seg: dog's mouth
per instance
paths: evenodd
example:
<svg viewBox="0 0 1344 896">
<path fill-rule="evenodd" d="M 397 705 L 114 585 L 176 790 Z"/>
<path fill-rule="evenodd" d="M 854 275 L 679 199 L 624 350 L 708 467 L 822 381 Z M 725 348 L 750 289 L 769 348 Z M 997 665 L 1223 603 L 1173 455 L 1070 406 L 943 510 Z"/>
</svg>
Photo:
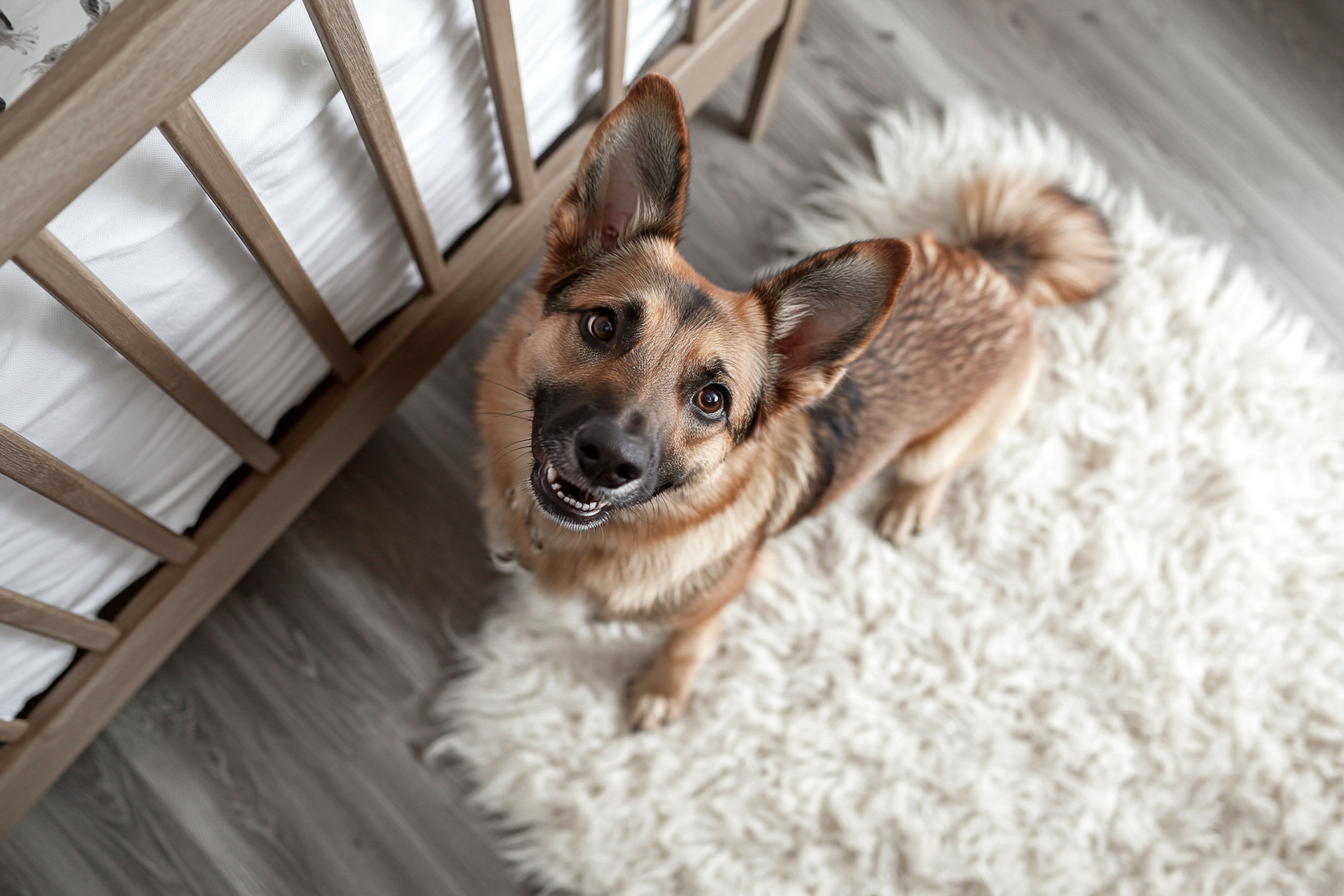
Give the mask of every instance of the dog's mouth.
<svg viewBox="0 0 1344 896">
<path fill-rule="evenodd" d="M 563 477 L 542 451 L 535 451 L 530 482 L 539 507 L 556 521 L 570 528 L 585 529 L 597 526 L 609 516 L 613 509 L 612 502 Z"/>
</svg>

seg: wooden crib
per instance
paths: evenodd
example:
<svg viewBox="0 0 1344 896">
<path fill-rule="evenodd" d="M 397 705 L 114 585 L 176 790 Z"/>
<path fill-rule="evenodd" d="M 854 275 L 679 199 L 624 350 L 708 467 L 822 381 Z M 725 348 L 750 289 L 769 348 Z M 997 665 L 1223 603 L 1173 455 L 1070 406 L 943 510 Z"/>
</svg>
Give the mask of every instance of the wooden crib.
<svg viewBox="0 0 1344 896">
<path fill-rule="evenodd" d="M 283 532 L 497 296 L 521 275 L 541 249 L 545 219 L 553 199 L 568 184 L 597 120 L 580 122 L 536 164 L 530 151 L 509 0 L 475 0 L 475 13 L 511 182 L 511 194 L 444 256 L 436 241 L 365 35 L 351 0 L 305 0 L 307 11 L 424 283 L 416 296 L 356 346 L 343 334 L 303 266 L 191 94 L 278 15 L 291 0 L 125 0 L 0 117 L 0 264 L 11 260 L 244 459 L 245 465 L 195 528 L 175 532 L 10 429 L 0 426 L 0 473 L 161 558 L 110 619 L 88 618 L 0 587 L 0 622 L 79 647 L 76 661 L 22 718 L 0 724 L 0 836 L 9 831 L 195 626 Z M 158 128 L 271 280 L 330 364 L 331 374 L 275 440 L 256 432 L 46 228 L 53 218 L 153 128 Z M 692 0 L 686 35 L 651 66 L 675 81 L 691 114 L 743 60 L 760 48 L 743 134 L 755 139 L 766 125 L 807 0 Z M 602 105 L 609 109 L 623 96 L 627 0 L 606 0 Z"/>
</svg>

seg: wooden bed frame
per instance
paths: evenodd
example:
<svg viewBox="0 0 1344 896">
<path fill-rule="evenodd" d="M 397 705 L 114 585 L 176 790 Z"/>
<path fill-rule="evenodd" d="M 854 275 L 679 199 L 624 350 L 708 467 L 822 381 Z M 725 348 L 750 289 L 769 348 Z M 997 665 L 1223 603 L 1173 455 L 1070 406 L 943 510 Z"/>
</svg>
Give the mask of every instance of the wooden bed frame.
<svg viewBox="0 0 1344 896">
<path fill-rule="evenodd" d="M 288 0 L 125 0 L 0 118 L 0 264 L 11 259 L 246 460 L 245 476 L 189 535 L 173 532 L 20 436 L 0 425 L 0 472 L 164 559 L 111 621 L 91 620 L 0 588 L 0 622 L 76 645 L 84 653 L 23 719 L 0 723 L 0 836 L 5 835 L 254 562 L 265 552 L 495 298 L 519 277 L 541 249 L 549 205 L 570 180 L 596 122 L 582 122 L 536 166 L 529 150 L 509 0 L 474 0 L 512 186 L 511 195 L 445 258 L 440 254 L 352 0 L 304 1 L 423 279 L 421 291 L 358 349 L 347 340 L 283 237 L 190 95 L 289 4 Z M 334 373 L 284 435 L 271 444 L 251 428 L 45 228 L 58 213 L 155 126 L 164 135 L 267 273 L 330 362 Z M 764 130 L 807 7 L 802 0 L 693 0 L 687 35 L 652 66 L 674 79 L 691 114 L 757 46 L 761 50 L 743 132 L 754 139 Z M 621 97 L 628 0 L 607 0 L 603 105 L 610 109 Z"/>
</svg>

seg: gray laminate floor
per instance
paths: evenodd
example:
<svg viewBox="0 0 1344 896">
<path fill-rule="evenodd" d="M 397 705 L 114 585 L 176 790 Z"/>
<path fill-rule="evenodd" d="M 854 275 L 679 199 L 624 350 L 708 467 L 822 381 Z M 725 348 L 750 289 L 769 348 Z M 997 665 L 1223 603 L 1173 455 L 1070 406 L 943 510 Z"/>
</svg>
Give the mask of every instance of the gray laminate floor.
<svg viewBox="0 0 1344 896">
<path fill-rule="evenodd" d="M 523 892 L 495 851 L 489 825 L 463 801 L 468 782 L 457 769 L 428 769 L 418 755 L 431 733 L 425 706 L 454 669 L 454 639 L 476 627 L 498 585 L 480 550 L 472 471 L 471 368 L 499 313 L 489 316 L 438 369 L 119 716 L 0 848 L 0 893 L 84 896 L 104 894 L 503 894 Z M 714 280 L 739 288 L 768 260 L 785 211 L 821 172 L 826 155 L 861 152 L 865 125 L 875 108 L 971 95 L 1055 119 L 1089 143 L 1122 182 L 1134 184 L 1182 229 L 1226 241 L 1290 300 L 1316 317 L 1327 342 L 1344 341 L 1344 2 L 1296 0 L 814 0 L 771 131 L 760 145 L 746 145 L 725 127 L 743 103 L 747 72 L 739 72 L 691 125 L 695 168 L 684 253 Z"/>
</svg>

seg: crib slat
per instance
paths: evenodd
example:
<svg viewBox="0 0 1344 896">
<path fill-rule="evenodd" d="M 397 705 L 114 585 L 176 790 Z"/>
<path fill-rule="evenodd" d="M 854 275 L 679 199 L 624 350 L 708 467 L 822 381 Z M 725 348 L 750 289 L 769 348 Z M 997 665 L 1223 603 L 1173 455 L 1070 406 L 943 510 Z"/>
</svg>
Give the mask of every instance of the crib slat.
<svg viewBox="0 0 1344 896">
<path fill-rule="evenodd" d="M 437 291 L 445 281 L 444 263 L 422 198 L 413 177 L 406 151 L 395 122 L 388 99 L 366 37 L 351 0 L 304 0 L 307 10 L 377 172 L 388 195 L 428 291 Z"/>
<path fill-rule="evenodd" d="M 279 461 L 279 453 L 255 432 L 219 396 L 80 261 L 46 229 L 23 246 L 14 256 L 15 262 L 52 295 L 240 455 L 251 467 L 266 473 Z"/>
<path fill-rule="evenodd" d="M 42 449 L 0 424 L 0 473 L 114 533 L 171 562 L 180 563 L 190 558 L 197 548 L 192 540 L 170 530 Z"/>
<path fill-rule="evenodd" d="M 757 140 L 763 135 L 780 92 L 786 70 L 789 56 L 795 44 L 809 5 L 809 0 L 789 0 L 784 20 L 776 31 L 765 41 L 760 52 L 752 90 L 743 126 L 743 133 L 751 140 Z"/>
<path fill-rule="evenodd" d="M 536 192 L 537 178 L 528 135 L 521 80 L 509 0 L 474 0 L 476 16 L 488 75 L 513 187 L 512 198 L 517 202 L 527 201 Z"/>
<path fill-rule="evenodd" d="M 27 731 L 29 726 L 25 720 L 17 719 L 19 720 L 0 720 L 0 743 L 7 743 L 19 740 Z"/>
<path fill-rule="evenodd" d="M 97 619 L 90 619 L 0 587 L 0 623 L 59 640 L 92 651 L 102 651 L 111 646 L 120 637 L 120 632 L 113 624 Z"/>
<path fill-rule="evenodd" d="M 628 0 L 607 0 L 606 14 L 603 80 L 603 105 L 605 110 L 610 111 L 622 100 L 626 92 L 625 75 L 626 50 L 628 27 Z"/>
<path fill-rule="evenodd" d="M 331 364 L 337 376 L 347 382 L 357 377 L 363 368 L 363 363 L 261 201 L 195 102 L 189 98 L 161 123 L 160 130 L 286 299 L 300 321 Z"/>
<path fill-rule="evenodd" d="M 686 37 L 690 42 L 695 43 L 699 41 L 707 34 L 712 23 L 713 0 L 691 0 L 688 23 L 686 33 Z"/>
<path fill-rule="evenodd" d="M 724 0 L 714 11 L 708 29 L 698 42 L 683 40 L 674 45 L 655 65 L 653 70 L 666 74 L 675 82 L 687 111 L 698 108 L 738 66 L 743 58 L 738 49 L 757 47 L 783 25 L 791 0 Z"/>
</svg>

